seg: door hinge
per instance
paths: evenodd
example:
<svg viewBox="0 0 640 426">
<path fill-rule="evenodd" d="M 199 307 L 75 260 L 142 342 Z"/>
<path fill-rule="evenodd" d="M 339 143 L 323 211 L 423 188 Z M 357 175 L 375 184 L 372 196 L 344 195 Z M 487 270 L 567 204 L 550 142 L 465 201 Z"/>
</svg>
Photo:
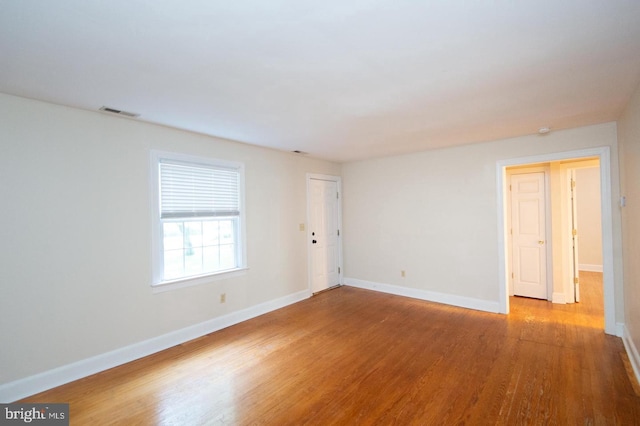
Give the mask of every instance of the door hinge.
<svg viewBox="0 0 640 426">
<path fill-rule="evenodd" d="M 575 236 L 577 235 L 577 230 L 575 229 L 572 230 L 572 235 Z"/>
<path fill-rule="evenodd" d="M 338 228 L 337 232 L 337 236 L 340 236 L 340 231 Z"/>
<path fill-rule="evenodd" d="M 336 198 L 339 199 L 339 192 L 336 193 Z"/>
<path fill-rule="evenodd" d="M 510 183 L 509 187 L 509 191 L 513 190 L 512 189 L 512 185 Z"/>
<path fill-rule="evenodd" d="M 341 269 L 339 266 L 338 268 L 338 272 L 340 275 L 341 271 Z"/>
<path fill-rule="evenodd" d="M 576 187 L 576 181 L 572 179 L 571 182 L 571 187 L 574 188 Z"/>
<path fill-rule="evenodd" d="M 514 274 L 513 271 L 511 274 L 511 278 L 514 279 Z"/>
<path fill-rule="evenodd" d="M 579 279 L 580 278 L 576 277 L 574 279 L 574 284 L 578 284 L 579 283 Z"/>
<path fill-rule="evenodd" d="M 510 228 L 510 234 L 513 234 L 513 230 L 514 229 Z"/>
</svg>

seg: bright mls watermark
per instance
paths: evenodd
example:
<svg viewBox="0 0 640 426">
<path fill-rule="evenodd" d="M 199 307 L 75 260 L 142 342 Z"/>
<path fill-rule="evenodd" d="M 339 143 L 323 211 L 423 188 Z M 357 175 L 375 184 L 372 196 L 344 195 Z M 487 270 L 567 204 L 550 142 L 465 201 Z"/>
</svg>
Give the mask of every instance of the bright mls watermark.
<svg viewBox="0 0 640 426">
<path fill-rule="evenodd" d="M 11 403 L 9 404 L 0 404 L 0 426 L 9 425 L 19 425 L 28 424 L 42 426 L 69 426 L 69 403 Z"/>
</svg>

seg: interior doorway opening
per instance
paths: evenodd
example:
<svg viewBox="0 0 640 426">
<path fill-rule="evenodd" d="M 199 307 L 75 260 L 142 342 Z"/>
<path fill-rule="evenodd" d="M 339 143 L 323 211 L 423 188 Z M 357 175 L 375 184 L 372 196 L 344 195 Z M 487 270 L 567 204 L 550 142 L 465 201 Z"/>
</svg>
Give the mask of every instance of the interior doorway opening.
<svg viewBox="0 0 640 426">
<path fill-rule="evenodd" d="M 601 201 L 598 157 L 590 157 L 535 164 L 507 167 L 506 172 L 509 190 L 506 195 L 508 239 L 507 268 L 510 280 L 509 295 L 543 299 L 558 303 L 578 303 L 580 299 L 580 271 L 602 273 Z"/>
<path fill-rule="evenodd" d="M 549 183 L 553 175 L 557 179 L 564 179 L 563 176 L 575 176 L 575 170 L 597 167 L 600 186 L 600 197 L 599 210 L 602 227 L 600 234 L 601 265 L 604 313 L 604 329 L 607 334 L 616 335 L 613 270 L 613 238 L 610 165 L 610 154 L 608 146 L 576 151 L 504 160 L 497 162 L 498 204 L 499 255 L 501 272 L 500 293 L 501 312 L 509 313 L 509 297 L 513 295 L 512 266 L 513 250 L 511 236 L 511 201 L 509 192 L 510 176 L 514 170 L 523 170 L 529 167 L 549 167 Z M 571 214 L 570 187 L 564 186 L 552 191 L 550 183 L 547 199 L 552 203 L 556 197 L 556 204 L 565 202 L 565 210 L 558 212 L 546 212 L 547 217 L 551 217 L 551 229 L 547 231 L 544 243 L 550 242 L 545 252 L 548 267 L 545 273 L 547 279 L 548 291 L 544 298 L 555 303 L 575 303 L 580 289 L 574 285 L 579 283 L 579 271 L 581 266 L 594 264 L 580 264 L 578 249 L 577 265 L 578 283 L 574 283 L 574 272 L 572 260 L 574 240 L 564 237 L 562 230 L 572 230 Z"/>
</svg>

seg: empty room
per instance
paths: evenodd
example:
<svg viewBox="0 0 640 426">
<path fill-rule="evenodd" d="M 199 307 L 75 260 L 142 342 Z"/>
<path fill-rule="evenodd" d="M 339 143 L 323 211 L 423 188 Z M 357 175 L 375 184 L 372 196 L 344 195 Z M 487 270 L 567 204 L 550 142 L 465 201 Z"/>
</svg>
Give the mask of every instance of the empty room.
<svg viewBox="0 0 640 426">
<path fill-rule="evenodd" d="M 0 0 L 0 342 L 0 424 L 244 425 L 640 424 L 640 2 L 583 0 L 499 2 L 373 1 L 275 2 Z"/>
</svg>

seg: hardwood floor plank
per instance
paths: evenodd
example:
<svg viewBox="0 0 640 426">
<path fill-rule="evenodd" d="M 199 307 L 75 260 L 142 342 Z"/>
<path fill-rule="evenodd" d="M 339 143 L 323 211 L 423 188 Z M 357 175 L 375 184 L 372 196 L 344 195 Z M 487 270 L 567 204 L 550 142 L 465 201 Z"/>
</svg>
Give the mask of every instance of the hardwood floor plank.
<svg viewBox="0 0 640 426">
<path fill-rule="evenodd" d="M 485 313 L 347 287 L 335 289 L 290 306 L 144 358 L 25 399 L 34 402 L 69 401 L 71 424 L 176 425 L 222 424 L 237 425 L 338 425 L 539 424 L 640 424 L 640 400 L 623 361 L 626 356 L 620 338 L 604 335 L 601 280 L 598 275 L 582 274 L 583 301 L 579 304 L 555 305 L 545 301 L 517 298 L 511 300 L 512 313 L 508 316 Z"/>
</svg>

